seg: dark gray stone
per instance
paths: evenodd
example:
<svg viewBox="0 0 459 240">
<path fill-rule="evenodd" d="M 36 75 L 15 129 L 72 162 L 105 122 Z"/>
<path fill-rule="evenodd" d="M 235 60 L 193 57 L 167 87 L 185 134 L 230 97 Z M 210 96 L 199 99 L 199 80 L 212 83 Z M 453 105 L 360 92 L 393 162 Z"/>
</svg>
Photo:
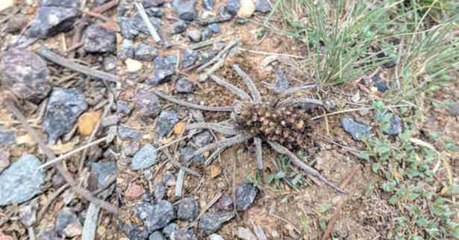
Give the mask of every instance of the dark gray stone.
<svg viewBox="0 0 459 240">
<path fill-rule="evenodd" d="M 270 3 L 266 0 L 257 0 L 255 6 L 255 11 L 263 13 L 267 13 L 271 11 L 272 8 Z"/>
<path fill-rule="evenodd" d="M 116 104 L 116 109 L 117 113 L 125 115 L 129 115 L 131 113 L 132 109 L 127 101 L 122 100 L 118 100 Z"/>
<path fill-rule="evenodd" d="M 194 228 L 180 228 L 172 233 L 171 238 L 171 240 L 197 240 L 199 239 L 196 234 Z"/>
<path fill-rule="evenodd" d="M 142 4 L 144 8 L 157 7 L 162 5 L 167 1 L 165 0 L 142 0 Z"/>
<path fill-rule="evenodd" d="M 44 38 L 53 36 L 61 32 L 69 31 L 72 27 L 75 21 L 79 15 L 79 10 L 76 8 L 72 8 L 48 6 L 43 6 L 39 8 L 39 9 L 30 27 L 26 33 L 31 37 Z"/>
<path fill-rule="evenodd" d="M 140 34 L 140 32 L 138 28 L 136 27 L 136 23 L 133 17 L 118 17 L 118 19 L 117 21 L 120 28 L 121 35 L 126 39 L 134 39 L 136 36 Z"/>
<path fill-rule="evenodd" d="M 65 237 L 75 237 L 73 236 L 67 236 L 66 233 L 66 229 L 76 227 L 81 227 L 78 217 L 75 212 L 71 209 L 66 207 L 59 211 L 57 215 L 55 226 L 55 228 L 57 235 L 64 238 Z"/>
<path fill-rule="evenodd" d="M 48 70 L 46 62 L 39 56 L 29 51 L 17 49 L 12 49 L 1 54 L 0 63 L 0 82 L 14 93 L 18 98 L 38 103 L 48 95 L 51 89 L 48 79 Z"/>
<path fill-rule="evenodd" d="M 289 82 L 285 72 L 279 68 L 276 68 L 275 71 L 275 76 L 276 74 L 274 89 L 273 89 L 275 93 L 280 93 L 288 89 L 289 87 Z"/>
<path fill-rule="evenodd" d="M 162 8 L 153 7 L 145 9 L 146 14 L 151 17 L 154 17 L 159 18 L 163 17 L 163 13 L 161 9 Z"/>
<path fill-rule="evenodd" d="M 233 212 L 216 212 L 210 213 L 210 212 L 202 215 L 199 221 L 199 228 L 202 233 L 206 235 L 213 233 L 217 231 L 224 226 L 222 225 L 235 217 L 235 213 Z"/>
<path fill-rule="evenodd" d="M 165 110 L 160 113 L 160 114 L 157 120 L 156 127 L 156 132 L 158 139 L 160 139 L 169 133 L 175 125 L 179 120 L 177 113 L 174 111 L 169 111 Z"/>
<path fill-rule="evenodd" d="M 43 7 L 43 6 L 50 7 L 57 7 L 74 8 L 79 8 L 81 4 L 80 5 L 80 0 L 40 0 L 40 6 Z"/>
<path fill-rule="evenodd" d="M 92 162 L 91 165 L 91 173 L 93 173 L 97 176 L 98 187 L 102 187 L 108 184 L 108 180 L 114 176 L 115 175 L 116 175 L 117 170 L 115 162 L 104 162 L 98 161 L 100 162 Z"/>
<path fill-rule="evenodd" d="M 232 210 L 234 208 L 233 204 L 234 206 L 233 198 L 226 194 L 224 194 L 219 200 L 216 205 L 217 208 L 223 210 Z"/>
<path fill-rule="evenodd" d="M 151 234 L 150 235 L 148 238 L 148 240 L 166 240 L 166 238 L 164 237 L 160 231 L 156 231 Z"/>
<path fill-rule="evenodd" d="M 44 119 L 43 126 L 44 124 L 44 129 L 48 136 L 48 141 L 51 143 L 55 143 L 57 139 L 67 133 L 73 128 L 75 123 L 77 119 L 88 107 L 88 106 L 85 100 L 85 97 L 81 90 L 74 88 L 69 89 L 59 88 L 54 88 L 52 92 L 47 106 L 47 110 Z"/>
<path fill-rule="evenodd" d="M 118 58 L 124 60 L 128 58 L 133 58 L 134 56 L 134 45 L 132 40 L 127 39 L 123 39 L 123 40 L 119 49 L 117 53 Z"/>
<path fill-rule="evenodd" d="M 192 139 L 192 140 L 195 145 L 199 147 L 203 147 L 207 145 L 212 142 L 213 138 L 212 134 L 208 131 L 203 131 L 203 132 L 196 134 Z"/>
<path fill-rule="evenodd" d="M 197 0 L 173 0 L 173 5 L 176 10 L 177 14 L 179 18 L 185 21 L 193 21 L 196 17 L 197 16 L 195 7 L 196 1 Z"/>
<path fill-rule="evenodd" d="M 340 121 L 343 128 L 347 133 L 351 134 L 354 140 L 363 140 L 364 138 L 368 138 L 370 135 L 370 126 L 369 128 L 366 124 L 359 123 L 350 118 L 345 117 L 340 120 Z"/>
<path fill-rule="evenodd" d="M 56 173 L 52 178 L 52 183 L 53 187 L 57 188 L 56 189 L 62 186 L 66 183 L 66 181 L 63 176 L 59 173 Z"/>
<path fill-rule="evenodd" d="M 175 89 L 177 93 L 192 93 L 194 89 L 195 85 L 194 83 L 189 80 L 185 78 L 181 78 L 179 79 L 178 79 L 175 85 Z"/>
<path fill-rule="evenodd" d="M 459 103 L 455 103 L 449 106 L 448 107 L 448 112 L 453 115 L 455 116 L 459 116 Z"/>
<path fill-rule="evenodd" d="M 207 28 L 213 32 L 214 33 L 219 33 L 221 30 L 220 25 L 216 23 L 212 23 L 214 24 L 210 24 Z"/>
<path fill-rule="evenodd" d="M 176 223 L 171 223 L 169 224 L 162 229 L 162 233 L 165 237 L 169 238 L 172 234 L 172 233 L 176 231 L 179 227 Z"/>
<path fill-rule="evenodd" d="M 124 143 L 123 142 L 122 148 L 122 152 L 125 156 L 130 157 L 132 157 L 139 151 L 140 147 L 140 143 L 136 141 L 128 141 Z"/>
<path fill-rule="evenodd" d="M 202 0 L 202 5 L 204 9 L 209 11 L 213 11 L 213 8 L 215 4 L 215 0 Z"/>
<path fill-rule="evenodd" d="M 160 110 L 160 106 L 159 101 L 156 95 L 148 91 L 144 90 L 138 90 L 135 95 L 135 99 L 136 107 L 138 114 L 142 117 L 155 117 L 159 114 Z M 158 59 L 157 57 L 155 60 Z"/>
<path fill-rule="evenodd" d="M 198 156 L 193 157 L 193 153 L 194 154 L 196 150 L 191 146 L 187 146 L 179 149 L 180 153 L 180 162 L 184 164 L 188 164 L 191 162 L 197 163 L 201 163 L 205 161 L 205 158 L 203 154 L 199 154 Z"/>
<path fill-rule="evenodd" d="M 388 129 L 384 130 L 383 133 L 390 136 L 395 136 L 399 135 L 402 131 L 403 126 L 402 125 L 402 121 L 399 116 L 395 115 L 393 115 L 390 120 Z"/>
<path fill-rule="evenodd" d="M 22 225 L 23 224 L 28 227 L 30 227 L 36 223 L 37 217 L 37 212 L 38 202 L 36 201 L 31 201 L 30 203 L 26 205 L 21 207 L 19 214 Z"/>
<path fill-rule="evenodd" d="M 41 164 L 39 159 L 32 155 L 24 155 L 2 172 L 0 176 L 0 206 L 22 203 L 29 200 L 42 191 L 41 186 L 45 180 L 44 172 L 38 168 Z"/>
<path fill-rule="evenodd" d="M 163 183 L 158 183 L 155 185 L 154 196 L 156 200 L 161 200 L 166 196 L 167 190 Z"/>
<path fill-rule="evenodd" d="M 186 31 L 187 26 L 186 22 L 182 20 L 178 20 L 178 21 L 172 24 L 171 26 L 173 34 L 178 34 L 182 33 Z"/>
<path fill-rule="evenodd" d="M 141 148 L 134 156 L 131 163 L 131 168 L 134 170 L 145 169 L 150 167 L 156 163 L 157 158 L 157 154 L 156 149 L 153 145 L 149 144 L 147 144 Z"/>
<path fill-rule="evenodd" d="M 103 63 L 103 69 L 106 71 L 112 71 L 116 69 L 117 64 L 117 60 L 114 56 L 110 55 L 105 57 L 104 56 Z"/>
<path fill-rule="evenodd" d="M 176 214 L 174 210 L 174 206 L 169 202 L 164 200 L 159 200 L 156 204 L 144 203 L 139 204 L 134 207 L 134 211 L 137 216 L 142 220 L 144 226 L 149 234 L 155 231 L 163 228 L 169 224 L 173 220 L 176 218 Z"/>
<path fill-rule="evenodd" d="M 138 43 L 140 44 L 136 44 L 134 48 L 134 54 L 133 58 L 137 60 L 144 61 L 153 61 L 156 57 L 158 55 L 158 51 L 155 47 L 142 43 Z"/>
<path fill-rule="evenodd" d="M 202 30 L 201 33 L 201 39 L 199 40 L 203 41 L 211 39 L 212 35 L 213 37 L 213 32 L 208 28 L 206 28 Z"/>
<path fill-rule="evenodd" d="M 196 29 L 192 28 L 194 29 L 189 29 L 187 32 L 188 37 L 192 42 L 196 43 L 200 41 L 201 41 L 201 34 L 200 30 Z"/>
<path fill-rule="evenodd" d="M 187 68 L 192 66 L 198 61 L 199 57 L 199 56 L 198 52 L 190 49 L 186 49 L 184 52 L 182 59 L 183 59 L 181 63 L 181 64 L 183 68 Z"/>
<path fill-rule="evenodd" d="M 38 235 L 38 240 L 59 240 L 62 239 L 58 237 L 55 231 L 54 227 L 49 226 L 46 228 L 41 230 Z"/>
<path fill-rule="evenodd" d="M 15 133 L 13 130 L 9 130 L 4 128 L 1 126 L 0 127 L 0 146 L 7 145 L 15 142 Z"/>
<path fill-rule="evenodd" d="M 191 197 L 186 197 L 188 198 L 183 198 L 179 203 L 177 209 L 177 219 L 191 222 L 192 221 L 193 221 L 198 217 L 199 213 L 199 202 Z"/>
<path fill-rule="evenodd" d="M 119 126 L 118 129 L 118 136 L 119 136 L 121 140 L 138 140 L 142 137 L 142 133 L 133 128 L 124 126 Z"/>
<path fill-rule="evenodd" d="M 225 7 L 225 11 L 231 15 L 234 16 L 236 16 L 238 11 L 239 11 L 240 5 L 240 1 L 238 0 L 227 0 L 227 3 Z"/>
<path fill-rule="evenodd" d="M 249 183 L 244 183 L 236 189 L 236 209 L 239 210 L 247 210 L 253 203 L 254 202 L 259 190 L 253 184 Z"/>
<path fill-rule="evenodd" d="M 149 79 L 148 83 L 152 85 L 156 85 L 162 83 L 175 73 L 175 70 L 177 62 L 177 56 L 173 55 L 165 57 L 161 57 L 159 56 L 154 59 L 154 63 L 153 76 Z"/>
<path fill-rule="evenodd" d="M 88 27 L 85 32 L 83 38 L 83 44 L 84 42 L 83 48 L 86 52 L 93 53 L 99 53 L 116 52 L 116 33 L 113 31 L 107 29 L 98 24 L 93 24 Z"/>
</svg>

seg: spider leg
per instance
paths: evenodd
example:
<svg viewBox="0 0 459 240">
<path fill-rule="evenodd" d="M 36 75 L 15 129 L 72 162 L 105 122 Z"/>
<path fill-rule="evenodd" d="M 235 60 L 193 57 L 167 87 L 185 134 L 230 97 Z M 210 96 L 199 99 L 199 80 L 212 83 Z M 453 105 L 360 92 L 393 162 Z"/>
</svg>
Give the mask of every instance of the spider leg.
<svg viewBox="0 0 459 240">
<path fill-rule="evenodd" d="M 210 151 L 217 148 L 225 148 L 235 144 L 238 144 L 250 139 L 250 136 L 244 134 L 240 134 L 233 137 L 225 139 L 225 140 L 215 142 L 207 145 L 195 151 L 188 160 L 205 152 Z"/>
<path fill-rule="evenodd" d="M 340 193 L 346 193 L 328 180 L 316 170 L 313 168 L 307 165 L 302 161 L 292 152 L 278 143 L 270 141 L 268 141 L 268 142 L 273 149 L 277 152 L 288 156 L 292 163 L 301 169 L 306 173 L 312 176 L 317 178 L 323 182 L 330 187 L 334 189 Z"/>
<path fill-rule="evenodd" d="M 257 167 L 260 178 L 263 180 L 263 166 L 262 149 L 262 141 L 259 137 L 255 137 L 254 140 L 255 148 L 257 163 Z"/>
<path fill-rule="evenodd" d="M 241 69 L 238 64 L 233 64 L 235 65 L 232 65 L 233 70 L 236 71 L 237 74 L 240 75 L 247 86 L 248 87 L 251 94 L 254 102 L 256 103 L 260 103 L 261 101 L 261 97 L 260 93 L 257 88 L 250 76 Z"/>
<path fill-rule="evenodd" d="M 294 87 L 289 88 L 284 91 L 280 94 L 280 97 L 287 97 L 288 95 L 292 95 L 296 93 L 301 91 L 310 89 L 314 88 L 318 86 L 317 84 L 307 84 L 309 85 L 305 85 Z"/>
<path fill-rule="evenodd" d="M 288 98 L 281 101 L 276 105 L 279 107 L 294 106 L 304 104 L 310 104 L 323 105 L 323 101 L 317 99 L 313 99 L 305 97 L 299 97 L 297 98 Z"/>
<path fill-rule="evenodd" d="M 237 134 L 238 133 L 234 127 L 228 126 L 222 125 L 224 124 L 216 123 L 203 122 L 199 122 L 197 123 L 193 123 L 186 126 L 186 130 L 203 129 L 207 129 L 215 131 L 225 135 L 229 135 L 233 136 Z"/>
<path fill-rule="evenodd" d="M 232 106 L 218 107 L 213 107 L 200 105 L 187 102 L 168 95 L 158 90 L 154 89 L 152 89 L 153 93 L 162 98 L 169 101 L 174 103 L 180 105 L 195 109 L 207 111 L 227 112 L 231 112 L 234 108 Z"/>
<path fill-rule="evenodd" d="M 215 75 L 211 75 L 210 78 L 216 83 L 224 87 L 244 100 L 251 100 L 250 96 L 245 92 L 239 88 L 226 81 L 222 78 L 219 77 Z"/>
</svg>

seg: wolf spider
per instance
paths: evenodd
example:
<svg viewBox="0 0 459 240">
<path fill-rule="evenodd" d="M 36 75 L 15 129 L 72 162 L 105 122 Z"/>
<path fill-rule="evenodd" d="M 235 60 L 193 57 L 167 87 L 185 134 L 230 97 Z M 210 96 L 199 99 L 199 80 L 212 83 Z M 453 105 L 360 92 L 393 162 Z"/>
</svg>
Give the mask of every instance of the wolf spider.
<svg viewBox="0 0 459 240">
<path fill-rule="evenodd" d="M 229 138 L 209 144 L 195 151 L 189 159 L 209 151 L 216 149 L 209 158 L 210 159 L 217 155 L 223 150 L 233 145 L 241 143 L 253 139 L 256 155 L 258 171 L 261 173 L 263 168 L 262 143 L 264 140 L 274 150 L 280 154 L 286 155 L 294 165 L 302 170 L 308 175 L 315 177 L 330 187 L 341 193 L 345 193 L 342 190 L 328 180 L 316 170 L 303 162 L 303 161 L 291 151 L 304 143 L 304 138 L 308 138 L 308 131 L 312 131 L 311 126 L 309 124 L 310 118 L 300 111 L 293 109 L 293 106 L 306 103 L 322 105 L 320 100 L 313 99 L 302 97 L 288 97 L 302 90 L 310 88 L 310 86 L 303 86 L 288 89 L 280 93 L 279 100 L 272 102 L 263 102 L 259 91 L 250 77 L 236 63 L 231 67 L 243 80 L 250 92 L 250 95 L 244 91 L 219 77 L 211 74 L 210 78 L 216 83 L 227 89 L 239 97 L 243 101 L 238 101 L 234 106 L 218 107 L 212 107 L 194 104 L 175 98 L 155 89 L 152 91 L 158 96 L 173 103 L 198 110 L 224 112 L 231 112 L 230 120 L 219 123 L 200 122 L 189 124 L 185 130 L 211 130 L 223 134 Z"/>
</svg>

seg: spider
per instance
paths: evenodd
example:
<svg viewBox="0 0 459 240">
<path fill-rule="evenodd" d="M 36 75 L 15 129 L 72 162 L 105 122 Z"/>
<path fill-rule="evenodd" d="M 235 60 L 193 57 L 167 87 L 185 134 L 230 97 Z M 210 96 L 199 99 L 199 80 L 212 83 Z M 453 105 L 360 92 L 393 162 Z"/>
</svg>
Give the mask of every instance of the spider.
<svg viewBox="0 0 459 240">
<path fill-rule="evenodd" d="M 341 193 L 345 192 L 328 180 L 315 169 L 309 166 L 294 153 L 292 149 L 305 148 L 305 140 L 313 129 L 309 123 L 310 119 L 306 114 L 292 107 L 296 105 L 307 103 L 322 105 L 320 100 L 313 99 L 302 97 L 290 97 L 295 93 L 312 87 L 308 85 L 298 87 L 290 88 L 281 92 L 278 99 L 274 101 L 267 101 L 263 102 L 259 91 L 248 74 L 242 70 L 238 64 L 233 64 L 232 68 L 242 79 L 249 89 L 250 95 L 222 78 L 215 75 L 210 75 L 210 79 L 233 93 L 241 99 L 232 106 L 218 107 L 213 107 L 195 104 L 184 101 L 166 94 L 156 89 L 152 89 L 153 93 L 159 97 L 176 104 L 195 109 L 207 111 L 226 112 L 232 112 L 229 120 L 218 123 L 202 122 L 189 124 L 185 130 L 211 130 L 226 135 L 225 139 L 211 143 L 195 151 L 189 159 L 209 151 L 216 150 L 209 156 L 209 160 L 216 156 L 222 151 L 230 146 L 252 140 L 255 147 L 258 173 L 262 173 L 263 165 L 262 142 L 266 142 L 272 149 L 280 154 L 287 156 L 294 165 L 309 175 L 318 179 L 330 187 Z"/>
</svg>

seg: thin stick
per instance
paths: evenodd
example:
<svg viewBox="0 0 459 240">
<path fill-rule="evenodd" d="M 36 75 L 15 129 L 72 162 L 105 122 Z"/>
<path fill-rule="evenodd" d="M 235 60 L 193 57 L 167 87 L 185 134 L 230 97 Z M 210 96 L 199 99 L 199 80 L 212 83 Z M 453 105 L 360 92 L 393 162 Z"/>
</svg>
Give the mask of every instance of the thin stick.
<svg viewBox="0 0 459 240">
<path fill-rule="evenodd" d="M 223 194 L 220 192 L 209 201 L 201 212 L 198 216 L 195 221 L 197 222 L 202 216 L 204 214 L 221 198 Z"/>
<path fill-rule="evenodd" d="M 188 130 L 201 129 L 205 129 L 212 130 L 218 132 L 222 134 L 229 135 L 235 135 L 237 134 L 236 130 L 232 127 L 230 127 L 224 126 L 218 123 L 200 122 L 196 123 L 194 123 L 187 125 L 185 129 Z"/>
<path fill-rule="evenodd" d="M 161 91 L 154 89 L 152 89 L 153 93 L 157 95 L 162 98 L 179 105 L 200 110 L 209 111 L 225 112 L 229 112 L 233 111 L 233 107 L 228 106 L 224 107 L 212 107 L 199 105 L 187 102 L 173 97 L 163 93 Z"/>
<path fill-rule="evenodd" d="M 115 206 L 103 200 L 99 199 L 95 197 L 87 190 L 79 186 L 61 162 L 57 162 L 54 166 L 72 188 L 73 191 L 81 196 L 90 202 L 92 202 L 103 208 L 109 212 L 114 214 L 118 214 L 118 208 Z M 56 157 L 52 151 L 41 139 L 35 131 L 30 126 L 27 122 L 26 118 L 12 102 L 7 100 L 6 104 L 9 109 L 18 119 L 26 130 L 32 137 L 39 147 L 45 154 L 48 158 L 49 161 L 51 161 L 56 158 Z"/>
<path fill-rule="evenodd" d="M 196 71 L 199 72 L 201 72 L 209 66 L 215 63 L 220 59 L 224 58 L 229 51 L 238 44 L 238 41 L 236 40 L 231 40 L 217 55 L 207 62 L 199 67 Z"/>
<path fill-rule="evenodd" d="M 224 66 L 225 60 L 228 54 L 224 54 L 216 63 L 209 68 L 203 73 L 199 75 L 199 81 L 202 82 L 206 81 L 209 77 L 209 76 L 213 74 L 219 69 Z"/>
<path fill-rule="evenodd" d="M 367 110 L 373 110 L 376 108 L 372 107 L 366 107 L 362 108 L 349 109 L 338 111 L 323 115 L 317 116 L 312 118 L 312 120 L 315 120 L 330 116 L 346 113 L 351 112 Z M 397 108 L 410 107 L 414 107 L 411 105 L 407 104 L 403 104 L 401 105 L 394 105 L 384 106 L 384 109 Z"/>
<path fill-rule="evenodd" d="M 293 164 L 294 164 L 301 169 L 307 174 L 317 178 L 318 179 L 323 182 L 330 187 L 334 189 L 340 193 L 345 193 L 345 192 L 335 185 L 329 181 L 315 169 L 307 165 L 302 161 L 292 152 L 286 148 L 276 142 L 268 141 L 268 142 L 275 151 L 281 154 L 286 155 L 287 155 Z"/>
<path fill-rule="evenodd" d="M 38 54 L 44 58 L 57 64 L 86 75 L 92 77 L 99 79 L 106 80 L 106 81 L 118 83 L 118 77 L 112 74 L 90 68 L 76 63 L 57 54 L 51 51 L 50 49 L 43 47 L 38 52 Z"/>
<path fill-rule="evenodd" d="M 224 87 L 244 100 L 249 100 L 251 99 L 249 95 L 246 92 L 230 83 L 226 81 L 222 78 L 215 75 L 210 75 L 210 77 L 213 81 L 219 85 Z"/>
<path fill-rule="evenodd" d="M 301 97 L 297 98 L 288 98 L 283 100 L 276 105 L 280 107 L 293 106 L 297 106 L 303 104 L 308 104 L 323 105 L 323 101 L 316 99 L 312 99 L 304 97 Z"/>
<path fill-rule="evenodd" d="M 305 57 L 295 55 L 287 54 L 277 53 L 273 52 L 259 51 L 242 48 L 239 48 L 240 50 L 245 51 L 252 53 L 263 55 L 271 55 L 284 56 L 299 59 L 305 59 Z"/>
<path fill-rule="evenodd" d="M 208 166 L 225 148 L 217 148 L 207 159 L 205 162 L 205 165 Z"/>
<path fill-rule="evenodd" d="M 155 28 L 149 19 L 146 13 L 142 4 L 138 2 L 134 3 L 138 11 L 148 30 L 156 43 L 161 41 L 161 39 Z"/>
<path fill-rule="evenodd" d="M 251 94 L 254 102 L 256 103 L 260 103 L 261 101 L 261 97 L 260 93 L 257 88 L 250 76 L 241 69 L 238 64 L 233 64 L 232 66 L 233 70 L 235 70 L 238 75 L 242 77 L 243 80 L 248 87 Z"/>
</svg>

